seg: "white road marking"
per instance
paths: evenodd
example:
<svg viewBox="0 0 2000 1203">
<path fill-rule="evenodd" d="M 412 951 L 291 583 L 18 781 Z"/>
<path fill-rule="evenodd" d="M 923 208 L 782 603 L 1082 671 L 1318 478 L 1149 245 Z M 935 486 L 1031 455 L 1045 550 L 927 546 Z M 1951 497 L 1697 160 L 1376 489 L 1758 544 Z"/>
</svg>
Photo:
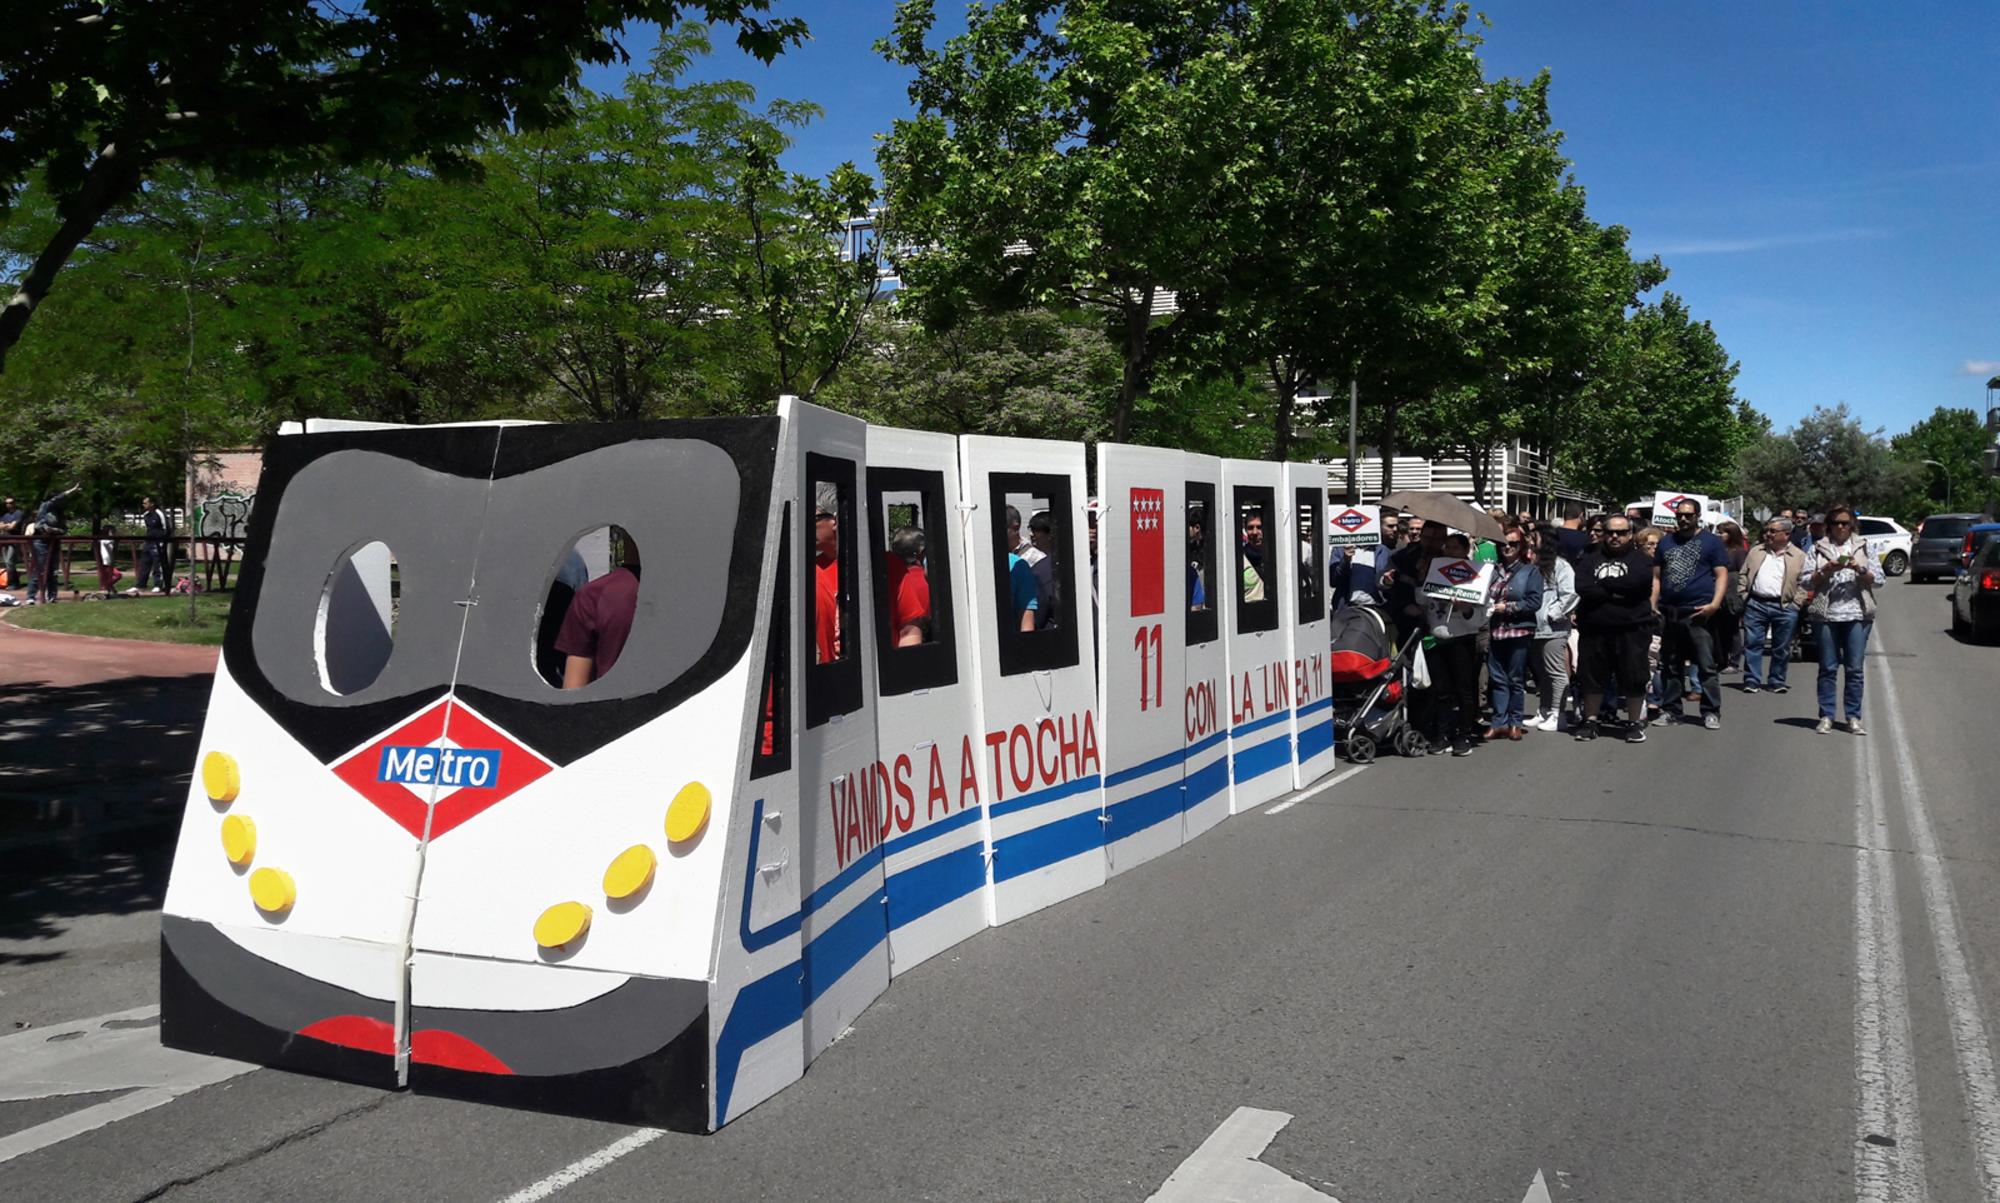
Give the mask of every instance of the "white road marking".
<svg viewBox="0 0 2000 1203">
<path fill-rule="evenodd" d="M 0 1137 L 0 1164 L 173 1101 L 179 1093 L 161 1088 L 148 1088 L 135 1091 L 82 1109 L 4 1137 Z"/>
<path fill-rule="evenodd" d="M 1857 1203 L 1924 1203 L 1928 1198 L 1902 946 L 1901 924 L 1887 814 L 1879 763 L 1868 741 L 1856 740 L 1857 774 L 1864 782 L 1855 792 L 1856 883 L 1854 904 L 1856 977 L 1855 1021 L 1857 1100 L 1855 1175 Z M 1886 1136 L 1894 1145 L 1876 1143 Z"/>
<path fill-rule="evenodd" d="M 537 1203 L 602 1169 L 624 1156 L 649 1144 L 666 1134 L 663 1129 L 640 1129 L 507 1197 L 501 1203 Z"/>
<path fill-rule="evenodd" d="M 159 1045 L 158 1006 L 149 1006 L 92 1018 L 30 1029 L 0 1038 L 0 1102 L 122 1091 L 130 1092 L 0 1138 L 0 1164 L 163 1104 L 184 1093 L 249 1072 L 254 1065 L 169 1049 Z"/>
<path fill-rule="evenodd" d="M 1284 1112 L 1239 1106 L 1173 1173 L 1146 1203 L 1339 1203 L 1338 1199 L 1308 1185 L 1259 1160 L 1274 1138 L 1295 1117 Z M 1552 1203 L 1543 1172 L 1538 1168 L 1521 1203 Z"/>
<path fill-rule="evenodd" d="M 1354 765 L 1271 807 L 1262 812 L 1268 816 L 1282 813 L 1303 802 L 1307 801 L 1362 772 L 1370 766 L 1364 765 Z"/>
<path fill-rule="evenodd" d="M 1907 733 L 1887 654 L 1883 655 L 1877 667 L 1894 750 L 1906 819 L 1916 846 L 1916 860 L 1948 1011 L 1969 1128 L 1987 1199 L 2000 1202 L 2000 1098 L 1982 1006 L 1974 985 L 1957 916 L 1955 899 L 1916 772 L 1916 757 Z"/>
<path fill-rule="evenodd" d="M 1339 1203 L 1331 1197 L 1256 1159 L 1293 1117 L 1281 1112 L 1239 1106 L 1173 1173 L 1147 1203 Z"/>
</svg>

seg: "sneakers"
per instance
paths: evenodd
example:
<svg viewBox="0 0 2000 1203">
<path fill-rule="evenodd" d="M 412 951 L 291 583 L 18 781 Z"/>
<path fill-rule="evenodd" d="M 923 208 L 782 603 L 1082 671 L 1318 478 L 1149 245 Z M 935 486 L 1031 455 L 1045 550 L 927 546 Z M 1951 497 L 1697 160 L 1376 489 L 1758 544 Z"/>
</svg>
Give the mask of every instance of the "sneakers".
<svg viewBox="0 0 2000 1203">
<path fill-rule="evenodd" d="M 1865 736 L 1867 732 L 1865 727 L 1859 718 L 1852 718 L 1847 721 L 1847 729 L 1850 734 L 1857 736 Z"/>
<path fill-rule="evenodd" d="M 1452 746 L 1447 742 L 1439 740 L 1430 742 L 1427 749 L 1427 754 L 1431 756 L 1445 755 L 1452 750 Z"/>
<path fill-rule="evenodd" d="M 1464 757 L 1472 754 L 1475 746 L 1471 739 L 1462 737 L 1451 746 L 1451 754 L 1455 757 Z"/>
<path fill-rule="evenodd" d="M 1576 726 L 1573 732 L 1573 738 L 1578 741 L 1590 741 L 1598 738 L 1600 731 L 1600 722 L 1595 719 L 1587 719 Z"/>
<path fill-rule="evenodd" d="M 1528 724 L 1533 729 L 1544 732 L 1558 732 L 1561 728 L 1561 712 L 1553 710 L 1540 715 Z"/>
<path fill-rule="evenodd" d="M 1785 694 L 1790 691 L 1787 685 L 1781 683 L 1769 686 L 1769 691 L 1775 694 Z"/>
<path fill-rule="evenodd" d="M 1651 725 L 1661 727 L 1673 725 L 1682 717 L 1680 712 L 1663 710 L 1649 721 Z"/>
<path fill-rule="evenodd" d="M 1647 737 L 1644 726 L 1639 724 L 1632 724 L 1627 727 L 1623 740 L 1629 744 L 1637 744 L 1647 742 Z"/>
<path fill-rule="evenodd" d="M 1711 712 L 1702 715 L 1702 724 L 1705 729 L 1710 730 L 1718 730 L 1721 726 L 1719 714 Z"/>
<path fill-rule="evenodd" d="M 1748 694 L 1756 694 L 1761 692 L 1761 686 L 1756 683 L 1744 683 L 1741 687 L 1741 692 Z"/>
<path fill-rule="evenodd" d="M 1816 733 L 1822 734 L 1831 733 L 1833 726 L 1833 720 L 1829 717 L 1822 716 L 1818 721 L 1815 727 Z"/>
</svg>

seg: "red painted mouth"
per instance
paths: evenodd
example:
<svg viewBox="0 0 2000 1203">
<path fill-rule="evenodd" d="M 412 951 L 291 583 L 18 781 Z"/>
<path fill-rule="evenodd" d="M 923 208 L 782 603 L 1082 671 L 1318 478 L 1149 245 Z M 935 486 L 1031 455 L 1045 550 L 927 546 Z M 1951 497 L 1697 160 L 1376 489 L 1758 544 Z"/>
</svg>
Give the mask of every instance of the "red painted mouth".
<svg viewBox="0 0 2000 1203">
<path fill-rule="evenodd" d="M 417 1063 L 486 1074 L 513 1075 L 511 1068 L 476 1042 L 456 1033 L 440 1029 L 423 1029 L 411 1034 L 410 1057 Z M 327 1043 L 388 1056 L 395 1055 L 394 1029 L 391 1024 L 365 1016 L 343 1015 L 317 1021 L 301 1030 L 299 1035 Z"/>
</svg>

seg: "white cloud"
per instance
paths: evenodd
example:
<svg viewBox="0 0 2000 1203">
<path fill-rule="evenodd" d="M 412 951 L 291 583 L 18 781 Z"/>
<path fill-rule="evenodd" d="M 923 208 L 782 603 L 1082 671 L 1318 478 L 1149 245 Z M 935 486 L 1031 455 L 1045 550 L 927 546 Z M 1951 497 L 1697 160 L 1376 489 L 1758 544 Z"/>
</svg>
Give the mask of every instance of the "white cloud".
<svg viewBox="0 0 2000 1203">
<path fill-rule="evenodd" d="M 1967 376 L 1986 376 L 2000 374 L 2000 359 L 1968 359 L 1962 363 L 1959 369 L 1959 374 Z"/>
<path fill-rule="evenodd" d="M 1807 233 L 1716 239 L 1687 239 L 1650 243 L 1642 239 L 1635 239 L 1639 249 L 1657 254 L 1687 256 L 1696 255 L 1745 253 L 1777 248 L 1885 238 L 1891 235 L 1889 231 L 1870 228 L 1846 228 Z"/>
</svg>

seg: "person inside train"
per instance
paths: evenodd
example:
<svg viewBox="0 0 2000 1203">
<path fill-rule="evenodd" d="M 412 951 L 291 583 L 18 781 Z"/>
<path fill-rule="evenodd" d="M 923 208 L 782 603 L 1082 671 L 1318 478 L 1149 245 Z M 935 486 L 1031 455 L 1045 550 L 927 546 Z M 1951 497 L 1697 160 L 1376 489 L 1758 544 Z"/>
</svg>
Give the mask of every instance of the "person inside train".
<svg viewBox="0 0 2000 1203">
<path fill-rule="evenodd" d="M 884 554 L 894 647 L 914 646 L 930 641 L 932 611 L 930 589 L 925 566 L 926 540 L 922 531 L 913 525 L 898 526 L 888 537 L 889 549 Z"/>
<path fill-rule="evenodd" d="M 1190 505 L 1187 512 L 1186 534 L 1187 544 L 1187 584 L 1189 609 L 1198 611 L 1210 608 L 1204 569 L 1205 549 L 1205 511 L 1202 505 Z"/>
<path fill-rule="evenodd" d="M 611 527 L 611 546 L 618 566 L 576 590 L 555 641 L 555 650 L 565 658 L 562 687 L 567 690 L 580 689 L 610 673 L 628 639 L 635 614 L 641 569 L 638 545 L 620 527 Z"/>
<path fill-rule="evenodd" d="M 1266 595 L 1264 561 L 1265 547 L 1263 514 L 1260 507 L 1245 507 L 1241 521 L 1242 527 L 1240 597 L 1244 603 L 1262 602 Z"/>
<path fill-rule="evenodd" d="M 1035 576 L 1038 602 L 1035 629 L 1051 629 L 1062 623 L 1061 591 L 1056 571 L 1054 522 L 1047 510 L 1034 513 L 1028 524 L 1031 549 L 1036 553 L 1032 558 L 1025 555 Z"/>
<path fill-rule="evenodd" d="M 842 633 L 840 629 L 840 594 L 839 525 L 829 501 L 821 501 L 815 511 L 815 628 L 815 663 L 829 663 L 842 658 Z"/>
</svg>

